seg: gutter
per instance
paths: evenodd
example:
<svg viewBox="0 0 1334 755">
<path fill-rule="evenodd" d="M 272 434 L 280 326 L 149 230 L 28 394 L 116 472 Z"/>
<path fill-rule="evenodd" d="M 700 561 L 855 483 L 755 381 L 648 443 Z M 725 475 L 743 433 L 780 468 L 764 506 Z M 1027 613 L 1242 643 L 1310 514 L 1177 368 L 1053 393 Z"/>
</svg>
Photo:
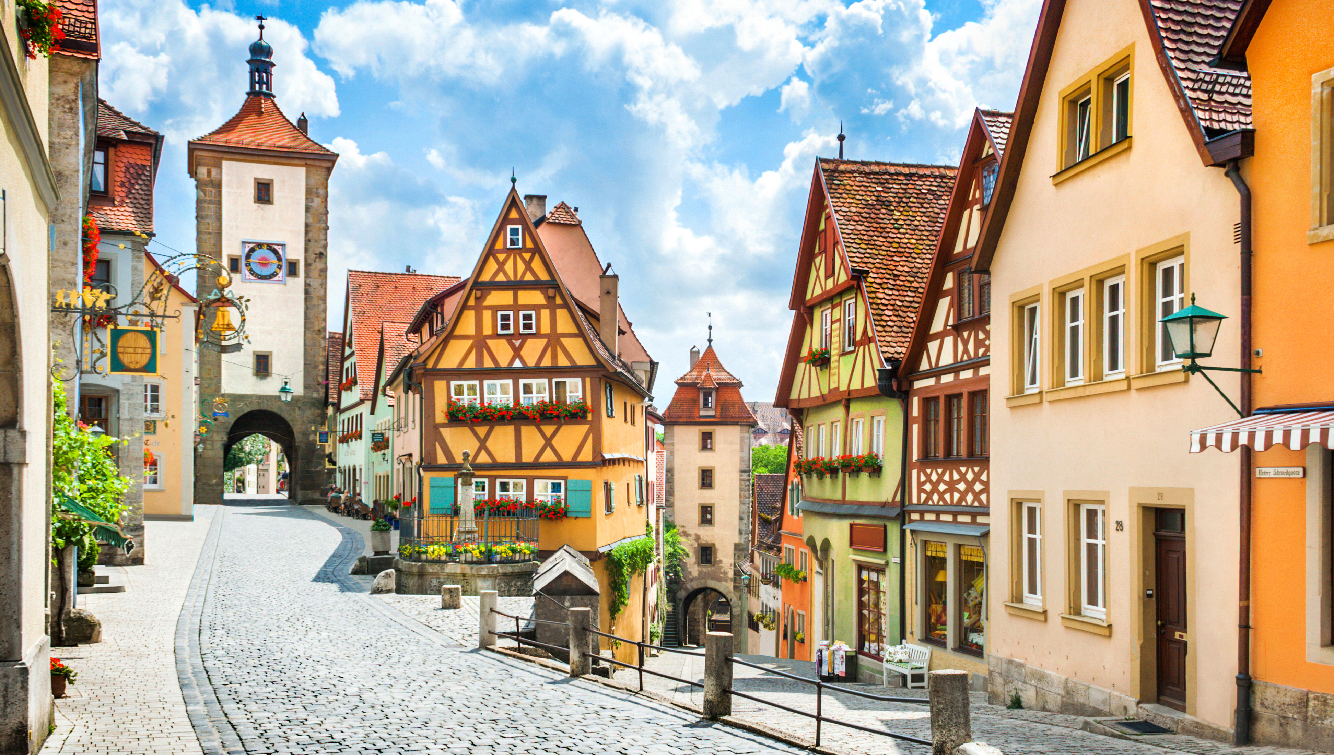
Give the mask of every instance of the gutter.
<svg viewBox="0 0 1334 755">
<path fill-rule="evenodd" d="M 877 386 L 883 396 L 900 399 L 902 414 L 901 428 L 902 426 L 900 472 L 901 479 L 899 516 L 905 518 L 904 512 L 909 502 L 909 488 L 907 476 L 909 437 L 909 392 L 897 390 L 898 374 L 902 366 L 902 360 L 889 360 L 889 367 L 880 369 L 877 376 Z M 906 542 L 907 534 L 901 518 L 899 532 L 898 564 L 899 610 L 899 644 L 903 643 L 906 637 Z"/>
</svg>

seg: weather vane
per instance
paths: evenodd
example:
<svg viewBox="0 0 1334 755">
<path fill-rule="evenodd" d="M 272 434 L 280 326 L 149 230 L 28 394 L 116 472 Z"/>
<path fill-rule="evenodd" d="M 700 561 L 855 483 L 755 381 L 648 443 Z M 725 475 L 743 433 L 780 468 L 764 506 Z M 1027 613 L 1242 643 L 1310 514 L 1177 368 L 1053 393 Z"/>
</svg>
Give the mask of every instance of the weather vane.
<svg viewBox="0 0 1334 755">
<path fill-rule="evenodd" d="M 712 345 L 712 331 L 713 327 L 711 321 L 711 312 L 706 312 L 709 319 L 708 324 L 708 346 L 711 347 Z"/>
</svg>

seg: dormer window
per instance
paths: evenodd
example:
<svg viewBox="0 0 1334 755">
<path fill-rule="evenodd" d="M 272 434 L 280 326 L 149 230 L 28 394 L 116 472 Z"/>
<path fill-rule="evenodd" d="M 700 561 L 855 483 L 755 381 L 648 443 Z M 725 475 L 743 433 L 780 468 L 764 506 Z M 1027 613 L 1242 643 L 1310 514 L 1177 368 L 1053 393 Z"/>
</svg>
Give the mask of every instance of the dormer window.
<svg viewBox="0 0 1334 755">
<path fill-rule="evenodd" d="M 702 389 L 700 392 L 700 410 L 701 415 L 713 415 L 715 411 L 715 391 L 711 389 Z"/>
<path fill-rule="evenodd" d="M 992 162 L 983 168 L 982 175 L 982 203 L 985 207 L 990 203 L 994 190 L 998 174 L 998 163 Z"/>
<path fill-rule="evenodd" d="M 90 192 L 96 194 L 108 194 L 109 158 L 107 147 L 99 146 L 94 149 L 92 170 L 90 178 Z"/>
<path fill-rule="evenodd" d="M 521 226 L 515 225 L 507 226 L 507 238 L 506 247 L 512 249 L 522 248 L 522 230 Z"/>
</svg>

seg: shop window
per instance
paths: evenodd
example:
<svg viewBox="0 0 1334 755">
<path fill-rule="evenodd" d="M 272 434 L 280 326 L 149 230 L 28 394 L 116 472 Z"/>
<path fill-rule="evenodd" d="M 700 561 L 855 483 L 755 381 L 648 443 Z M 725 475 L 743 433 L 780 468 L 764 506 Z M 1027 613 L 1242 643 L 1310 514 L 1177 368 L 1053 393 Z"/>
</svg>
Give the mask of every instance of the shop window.
<svg viewBox="0 0 1334 755">
<path fill-rule="evenodd" d="M 982 654 L 985 648 L 985 558 L 983 549 L 978 546 L 957 546 L 958 560 L 956 565 L 957 601 L 959 614 L 958 649 Z"/>
<path fill-rule="evenodd" d="M 858 649 L 860 653 L 880 660 L 885 644 L 884 587 L 885 575 L 884 570 L 859 565 L 857 569 L 858 575 Z"/>
<path fill-rule="evenodd" d="M 926 598 L 923 602 L 924 616 L 923 640 L 942 646 L 946 646 L 948 634 L 948 544 L 940 542 L 923 541 L 924 555 L 924 566 L 923 573 Z"/>
</svg>

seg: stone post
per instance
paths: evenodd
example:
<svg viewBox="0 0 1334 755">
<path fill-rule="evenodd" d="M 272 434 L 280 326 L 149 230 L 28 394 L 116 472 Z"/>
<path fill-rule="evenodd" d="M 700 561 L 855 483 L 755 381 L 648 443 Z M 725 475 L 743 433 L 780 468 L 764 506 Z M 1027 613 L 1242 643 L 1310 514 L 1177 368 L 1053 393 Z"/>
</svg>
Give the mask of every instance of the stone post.
<svg viewBox="0 0 1334 755">
<path fill-rule="evenodd" d="M 590 608 L 571 608 L 568 613 L 570 628 L 568 641 L 569 655 L 569 677 L 585 676 L 591 672 L 591 659 L 586 655 L 590 650 Z"/>
<path fill-rule="evenodd" d="M 474 489 L 473 484 L 474 474 L 469 462 L 470 455 L 468 451 L 463 451 L 463 466 L 456 478 L 456 495 L 460 512 L 457 539 L 463 542 L 471 542 L 476 539 L 478 530 L 475 522 L 474 501 Z"/>
<path fill-rule="evenodd" d="M 442 603 L 441 608 L 445 610 L 452 609 L 459 609 L 461 606 L 461 586 L 457 585 L 442 585 L 441 592 Z"/>
<path fill-rule="evenodd" d="M 479 591 L 479 612 L 480 616 L 479 639 L 479 647 L 484 649 L 496 646 L 497 639 L 495 634 L 497 615 L 491 611 L 497 607 L 498 599 L 498 593 L 494 590 Z"/>
<path fill-rule="evenodd" d="M 972 740 L 970 720 L 969 673 L 961 670 L 930 671 L 928 678 L 928 688 L 933 747 L 932 755 L 954 755 L 955 749 Z"/>
<path fill-rule="evenodd" d="M 703 713 L 706 718 L 715 719 L 732 714 L 732 701 L 730 693 L 733 677 L 732 663 L 733 637 L 732 633 L 708 632 L 705 639 L 705 659 Z"/>
</svg>

